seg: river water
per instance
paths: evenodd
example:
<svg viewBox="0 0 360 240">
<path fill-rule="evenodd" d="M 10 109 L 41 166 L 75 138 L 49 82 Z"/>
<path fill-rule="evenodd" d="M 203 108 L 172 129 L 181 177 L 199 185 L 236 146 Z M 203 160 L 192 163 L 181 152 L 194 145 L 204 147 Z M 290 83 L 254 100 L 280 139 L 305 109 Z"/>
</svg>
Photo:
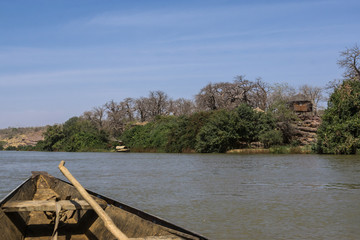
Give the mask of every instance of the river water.
<svg viewBox="0 0 360 240">
<path fill-rule="evenodd" d="M 62 159 L 66 161 L 66 166 L 84 187 L 162 218 L 212 239 L 224 240 L 251 239 L 360 239 L 360 156 L 294 155 L 250 155 L 216 154 L 174 154 L 120 153 L 56 153 L 34 152 L 14 152 L 0 151 L 0 199 L 30 176 L 32 171 L 46 171 L 53 176 L 65 179 L 56 167 Z"/>
</svg>

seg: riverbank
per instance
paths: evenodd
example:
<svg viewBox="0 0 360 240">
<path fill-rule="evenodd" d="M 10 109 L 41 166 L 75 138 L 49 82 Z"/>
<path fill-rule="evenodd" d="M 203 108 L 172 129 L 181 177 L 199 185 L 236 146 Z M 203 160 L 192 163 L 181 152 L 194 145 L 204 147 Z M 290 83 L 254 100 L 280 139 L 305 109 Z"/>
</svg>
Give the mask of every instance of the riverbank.
<svg viewBox="0 0 360 240">
<path fill-rule="evenodd" d="M 233 154 L 310 154 L 315 152 L 312 149 L 311 145 L 306 145 L 304 146 L 275 146 L 268 149 L 261 148 L 253 149 L 233 149 L 226 152 L 226 153 Z"/>
<path fill-rule="evenodd" d="M 275 146 L 268 148 L 251 148 L 233 149 L 226 151 L 225 154 L 316 154 L 313 150 L 312 145 L 298 146 L 294 146 L 285 145 L 281 146 Z M 145 149 L 143 148 L 137 148 L 135 149 L 130 149 L 130 152 L 137 153 L 167 153 L 163 151 L 158 149 L 150 148 Z M 182 153 L 186 154 L 191 153 L 198 153 L 193 149 L 187 149 L 181 152 Z"/>
<path fill-rule="evenodd" d="M 316 154 L 311 148 L 311 146 L 299 146 L 295 147 L 283 146 L 278 146 L 267 149 L 261 148 L 254 149 L 252 148 L 239 149 L 235 149 L 229 150 L 222 154 Z M 34 146 L 21 146 L 17 147 L 10 147 L 2 151 L 29 151 L 48 152 L 46 151 L 41 151 L 37 150 Z M 130 149 L 129 152 L 136 153 L 167 153 L 167 152 L 156 150 L 158 149 Z M 108 152 L 119 152 L 115 149 L 89 149 L 86 151 L 78 151 L 79 153 L 84 152 L 94 153 L 101 152 L 105 153 Z M 196 154 L 198 153 L 194 150 L 187 149 L 189 150 L 182 152 L 184 154 Z M 64 151 L 53 151 L 56 152 L 66 152 Z"/>
<path fill-rule="evenodd" d="M 43 135 L 47 127 L 39 127 L 37 128 L 12 128 L 4 129 L 0 130 L 0 144 L 2 141 L 2 145 L 0 146 L 0 150 L 25 151 L 40 151 L 43 149 L 36 148 L 36 142 L 44 140 Z M 250 148 L 232 149 L 225 152 L 231 154 L 309 154 L 314 153 L 312 145 L 308 144 L 309 145 L 301 146 L 283 145 L 273 146 L 269 148 Z M 135 147 L 130 149 L 131 152 L 138 153 L 164 153 L 169 152 L 159 148 L 147 148 Z M 104 149 L 98 148 L 94 149 L 88 148 L 76 152 L 116 152 L 116 145 L 119 144 L 115 142 L 110 144 L 112 146 L 107 146 L 108 148 Z M 196 153 L 196 149 L 186 148 L 187 149 L 182 149 L 181 153 Z M 58 150 L 58 152 L 64 152 L 59 150 Z"/>
</svg>

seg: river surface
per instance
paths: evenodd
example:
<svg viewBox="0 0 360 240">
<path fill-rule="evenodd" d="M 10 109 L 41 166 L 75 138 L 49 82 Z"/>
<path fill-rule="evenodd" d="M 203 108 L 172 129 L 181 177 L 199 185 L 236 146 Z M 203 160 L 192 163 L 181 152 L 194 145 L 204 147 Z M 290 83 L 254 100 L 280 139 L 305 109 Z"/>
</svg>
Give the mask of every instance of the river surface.
<svg viewBox="0 0 360 240">
<path fill-rule="evenodd" d="M 294 155 L 250 155 L 216 154 L 174 154 L 120 153 L 56 153 L 34 152 L 14 152 L 0 151 L 0 200 L 31 175 L 31 171 L 46 171 L 53 176 L 65 179 L 56 167 L 62 159 L 66 161 L 66 166 L 84 187 L 162 218 L 212 239 L 224 240 L 251 239 L 359 239 L 360 233 L 360 156 Z"/>
</svg>

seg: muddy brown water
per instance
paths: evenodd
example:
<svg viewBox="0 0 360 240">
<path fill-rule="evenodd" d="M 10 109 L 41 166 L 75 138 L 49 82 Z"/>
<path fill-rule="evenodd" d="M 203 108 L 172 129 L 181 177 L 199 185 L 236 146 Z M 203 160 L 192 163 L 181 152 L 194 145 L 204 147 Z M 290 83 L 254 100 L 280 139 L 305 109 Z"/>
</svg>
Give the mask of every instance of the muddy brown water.
<svg viewBox="0 0 360 240">
<path fill-rule="evenodd" d="M 56 167 L 64 159 L 67 167 L 83 186 L 91 190 L 165 219 L 171 222 L 206 236 L 211 239 L 225 240 L 248 239 L 360 239 L 360 156 L 294 155 L 179 154 L 95 153 L 56 153 L 34 152 L 12 152 L 0 151 L 0 199 L 31 175 L 31 171 L 46 171 L 55 177 L 64 178 Z"/>
</svg>

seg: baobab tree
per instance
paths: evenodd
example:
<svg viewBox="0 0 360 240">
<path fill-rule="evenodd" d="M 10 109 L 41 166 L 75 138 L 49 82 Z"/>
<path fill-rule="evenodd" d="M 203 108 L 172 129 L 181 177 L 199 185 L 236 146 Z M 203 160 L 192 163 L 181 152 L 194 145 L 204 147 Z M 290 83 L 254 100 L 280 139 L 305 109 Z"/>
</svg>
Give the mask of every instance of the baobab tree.
<svg viewBox="0 0 360 240">
<path fill-rule="evenodd" d="M 106 123 L 106 110 L 104 106 L 99 106 L 101 107 L 94 107 L 91 111 L 87 111 L 83 113 L 82 118 L 83 118 L 90 121 L 98 130 L 99 131 L 104 130 Z"/>
<path fill-rule="evenodd" d="M 209 110 L 226 109 L 230 110 L 235 108 L 239 106 L 240 104 L 245 103 L 255 108 L 258 107 L 265 110 L 267 106 L 267 97 L 269 89 L 269 86 L 259 78 L 254 81 L 247 80 L 244 75 L 240 75 L 236 76 L 233 82 L 227 82 L 211 83 L 202 88 L 199 93 L 195 96 L 197 106 L 201 110 Z"/>
<path fill-rule="evenodd" d="M 168 115 L 169 98 L 167 94 L 165 92 L 161 91 L 157 90 L 159 91 L 150 91 L 148 99 L 148 110 L 152 119 L 156 117 L 156 116 L 167 115 Z"/>
<path fill-rule="evenodd" d="M 347 79 L 352 79 L 360 81 L 360 49 L 357 44 L 354 47 L 350 48 L 348 48 L 344 51 L 339 54 L 341 58 L 338 62 L 339 66 L 343 68 L 345 68 L 344 77 Z"/>
<path fill-rule="evenodd" d="M 178 99 L 169 101 L 169 111 L 172 115 L 177 116 L 181 116 L 185 115 L 187 116 L 193 113 L 195 108 L 193 101 L 184 98 L 180 98 Z"/>
</svg>

